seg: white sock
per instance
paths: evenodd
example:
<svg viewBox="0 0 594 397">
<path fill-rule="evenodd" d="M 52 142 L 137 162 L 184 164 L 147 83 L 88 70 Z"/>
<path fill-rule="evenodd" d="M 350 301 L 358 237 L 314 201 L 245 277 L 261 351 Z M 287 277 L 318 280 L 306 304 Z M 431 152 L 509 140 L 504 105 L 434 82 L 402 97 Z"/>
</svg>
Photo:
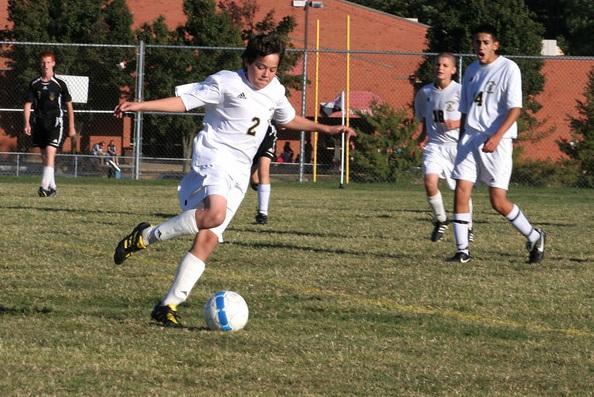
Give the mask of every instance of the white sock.
<svg viewBox="0 0 594 397">
<path fill-rule="evenodd" d="M 456 243 L 456 248 L 458 252 L 462 251 L 468 254 L 468 248 L 469 244 L 468 237 L 468 227 L 471 220 L 471 213 L 455 213 L 453 216 L 453 225 L 454 235 Z"/>
<path fill-rule="evenodd" d="M 541 235 L 536 231 L 523 213 L 516 204 L 514 204 L 511 211 L 506 216 L 512 225 L 532 243 L 536 242 Z"/>
<path fill-rule="evenodd" d="M 161 304 L 164 305 L 172 305 L 176 306 L 184 302 L 188 297 L 192 289 L 201 276 L 205 268 L 205 263 L 201 260 L 189 252 L 184 256 L 181 260 L 178 266 L 175 278 L 172 285 Z"/>
<path fill-rule="evenodd" d="M 156 226 L 147 228 L 143 232 L 143 239 L 147 244 L 151 244 L 157 241 L 163 241 L 183 235 L 193 235 L 197 234 L 199 230 L 197 226 L 195 217 L 196 209 L 185 211 L 174 217 Z"/>
<path fill-rule="evenodd" d="M 432 210 L 433 214 L 434 220 L 440 222 L 445 222 L 447 219 L 446 211 L 445 210 L 442 197 L 441 192 L 437 191 L 439 192 L 435 195 L 428 198 L 428 202 Z"/>
<path fill-rule="evenodd" d="M 259 184 L 258 187 L 258 212 L 268 215 L 269 202 L 271 193 L 271 184 Z"/>
<path fill-rule="evenodd" d="M 54 168 L 49 166 L 44 166 L 43 169 L 42 173 L 41 186 L 43 189 L 48 190 L 51 186 L 52 182 L 54 178 Z M 53 182 L 53 183 L 55 187 L 55 182 Z"/>
</svg>

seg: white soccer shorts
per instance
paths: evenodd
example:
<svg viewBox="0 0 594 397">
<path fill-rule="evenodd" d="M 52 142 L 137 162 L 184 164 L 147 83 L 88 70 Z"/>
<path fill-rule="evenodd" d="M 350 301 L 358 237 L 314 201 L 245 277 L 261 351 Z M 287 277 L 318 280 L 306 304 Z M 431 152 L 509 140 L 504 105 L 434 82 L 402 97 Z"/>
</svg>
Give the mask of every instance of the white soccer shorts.
<svg viewBox="0 0 594 397">
<path fill-rule="evenodd" d="M 428 143 L 425 147 L 423 153 L 423 171 L 424 175 L 433 174 L 437 174 L 441 179 L 445 179 L 450 189 L 454 191 L 456 182 L 452 176 L 457 149 L 457 144 L 448 144 Z"/>
<path fill-rule="evenodd" d="M 219 195 L 225 197 L 227 201 L 227 208 L 225 220 L 222 224 L 214 228 L 209 229 L 218 237 L 219 242 L 223 242 L 223 233 L 230 223 L 244 198 L 249 177 L 241 178 L 246 180 L 238 181 L 219 166 L 201 166 L 199 172 L 193 170 L 185 175 L 178 187 L 178 198 L 182 211 L 193 209 L 199 209 L 204 207 L 204 200 L 211 195 Z"/>
<path fill-rule="evenodd" d="M 464 134 L 459 144 L 453 174 L 454 179 L 458 179 L 470 181 L 474 183 L 481 182 L 490 187 L 494 187 L 508 190 L 510 180 L 512 171 L 512 164 L 513 142 L 511 138 L 502 138 L 495 152 L 489 153 L 482 152 L 483 143 L 490 136 L 472 131 Z"/>
</svg>

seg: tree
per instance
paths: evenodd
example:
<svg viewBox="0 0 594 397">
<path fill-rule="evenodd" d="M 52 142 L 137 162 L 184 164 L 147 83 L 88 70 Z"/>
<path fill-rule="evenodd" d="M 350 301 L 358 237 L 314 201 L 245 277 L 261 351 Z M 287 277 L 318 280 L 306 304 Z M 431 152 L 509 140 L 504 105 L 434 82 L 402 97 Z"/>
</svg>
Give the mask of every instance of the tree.
<svg viewBox="0 0 594 397">
<path fill-rule="evenodd" d="M 535 19 L 543 25 L 545 29 L 545 38 L 554 39 L 558 39 L 558 44 L 562 49 L 566 55 L 579 56 L 590 56 L 594 55 L 594 44 L 592 40 L 594 33 L 594 3 L 590 0 L 560 0 L 552 2 L 547 0 L 525 0 L 526 4 L 535 15 Z"/>
<path fill-rule="evenodd" d="M 240 51 L 216 49 L 216 47 L 243 47 L 239 28 L 226 13 L 218 11 L 214 0 L 184 0 L 184 12 L 187 17 L 186 24 L 170 32 L 162 16 L 152 23 L 142 25 L 137 32 L 137 37 L 149 44 L 162 44 L 192 47 L 212 47 L 212 49 L 179 48 L 173 50 L 169 48 L 151 48 L 147 50 L 145 66 L 145 98 L 153 99 L 172 96 L 174 86 L 194 81 L 202 81 L 209 75 L 222 69 L 235 70 L 241 66 Z M 191 157 L 192 141 L 197 131 L 201 130 L 201 122 L 197 117 L 183 116 L 159 116 L 146 116 L 143 131 L 143 153 L 147 155 L 162 155 L 164 142 L 167 156 Z M 176 153 L 173 144 L 182 141 L 181 153 Z M 187 164 L 183 164 L 186 172 Z"/>
<path fill-rule="evenodd" d="M 447 1 L 433 3 L 436 7 L 440 7 L 440 11 L 434 18 L 434 22 L 427 32 L 428 46 L 427 51 L 436 53 L 446 51 L 457 53 L 473 53 L 472 44 L 472 35 L 474 27 L 480 24 L 492 24 L 497 30 L 501 45 L 500 52 L 506 56 L 523 55 L 540 55 L 541 45 L 542 26 L 531 19 L 532 14 L 524 5 L 523 0 L 505 0 L 494 2 L 467 0 L 461 0 L 456 3 L 456 7 L 447 7 Z M 522 86 L 524 101 L 524 107 L 522 115 L 519 121 L 519 129 L 525 133 L 519 137 L 524 140 L 537 140 L 547 133 L 538 131 L 539 125 L 534 115 L 542 107 L 534 98 L 544 89 L 544 78 L 540 72 L 543 64 L 541 60 L 521 58 L 513 58 L 522 71 Z M 428 57 L 418 70 L 417 74 L 424 83 L 433 80 L 433 57 Z M 475 57 L 464 57 L 464 69 Z M 472 20 L 472 24 L 467 23 Z"/>
<path fill-rule="evenodd" d="M 285 16 L 277 23 L 274 18 L 275 12 L 271 10 L 267 12 L 261 21 L 256 21 L 255 15 L 259 8 L 255 0 L 246 0 L 239 3 L 233 0 L 219 0 L 219 7 L 230 16 L 233 22 L 238 26 L 243 26 L 241 33 L 242 38 L 245 42 L 254 35 L 260 34 L 277 33 L 287 44 L 287 48 L 295 48 L 289 39 L 289 34 L 294 30 L 297 25 L 294 17 L 290 16 Z M 278 76 L 290 93 L 291 89 L 301 89 L 301 76 L 292 75 L 288 73 L 292 70 L 299 60 L 302 54 L 298 52 L 289 52 L 287 51 L 277 73 Z"/>
<path fill-rule="evenodd" d="M 420 164 L 421 152 L 416 141 L 413 137 L 419 125 L 408 116 L 406 109 L 396 110 L 386 103 L 372 103 L 370 112 L 358 114 L 369 127 L 359 131 L 357 138 L 357 145 L 353 152 L 353 169 L 357 169 L 357 174 L 353 174 L 353 180 L 364 182 L 395 182 L 399 176 L 409 171 Z"/>
<path fill-rule="evenodd" d="M 94 43 L 131 44 L 132 38 L 130 27 L 132 23 L 132 17 L 124 0 L 48 0 L 28 1 L 10 0 L 8 6 L 8 15 L 14 26 L 11 31 L 1 31 L 2 38 L 17 41 L 29 41 L 53 43 Z M 2 105 L 17 108 L 22 106 L 22 97 L 30 80 L 39 74 L 39 52 L 49 49 L 55 52 L 57 59 L 57 73 L 64 74 L 88 76 L 90 84 L 89 89 L 91 93 L 88 104 L 77 104 L 76 109 L 113 109 L 118 101 L 118 88 L 132 83 L 131 76 L 121 72 L 115 66 L 118 61 L 135 56 L 133 50 L 125 48 L 107 48 L 49 45 L 40 46 L 32 45 L 16 45 L 7 53 L 9 69 L 4 76 L 5 81 L 0 85 L 2 92 Z M 86 114 L 76 117 L 77 129 L 83 134 L 89 132 L 85 128 L 95 116 Z M 17 123 L 12 130 L 20 130 Z M 21 149 L 28 149 L 20 142 Z"/>
<path fill-rule="evenodd" d="M 578 184 L 582 186 L 594 187 L 594 67 L 589 74 L 589 81 L 584 93 L 585 99 L 577 101 L 578 116 L 570 119 L 572 130 L 572 140 L 562 139 L 557 142 L 561 150 L 577 163 L 581 172 L 578 178 Z"/>
<path fill-rule="evenodd" d="M 214 0 L 185 0 L 184 11 L 187 17 L 186 24 L 173 31 L 169 31 L 163 19 L 141 26 L 136 35 L 148 44 L 159 44 L 178 45 L 188 47 L 209 47 L 198 49 L 188 49 L 148 48 L 146 58 L 145 97 L 149 99 L 171 96 L 173 86 L 194 81 L 202 81 L 209 75 L 223 69 L 235 70 L 241 67 L 241 54 L 244 43 L 252 34 L 275 32 L 288 39 L 288 35 L 295 27 L 293 17 L 286 17 L 276 24 L 273 11 L 268 12 L 262 21 L 255 21 L 257 6 L 253 0 L 248 0 L 240 4 L 224 0 L 219 3 L 218 10 Z M 199 119 L 195 117 L 161 116 L 145 116 L 143 154 L 157 154 L 156 150 L 162 151 L 164 142 L 168 145 L 182 140 L 182 153 L 175 153 L 172 147 L 166 147 L 167 155 L 180 155 L 184 158 L 191 157 L 192 140 L 201 127 Z M 280 75 L 294 65 L 295 55 L 288 55 L 283 61 Z M 288 79 L 296 77 L 285 75 L 284 82 Z M 238 47 L 237 51 L 227 47 Z M 228 49 L 218 49 L 223 46 Z"/>
</svg>

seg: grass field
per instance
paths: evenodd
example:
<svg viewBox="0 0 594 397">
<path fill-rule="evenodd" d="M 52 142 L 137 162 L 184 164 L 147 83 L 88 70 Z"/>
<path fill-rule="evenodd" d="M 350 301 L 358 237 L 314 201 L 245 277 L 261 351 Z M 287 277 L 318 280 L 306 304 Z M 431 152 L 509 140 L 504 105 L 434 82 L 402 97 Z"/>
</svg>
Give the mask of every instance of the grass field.
<svg viewBox="0 0 594 397">
<path fill-rule="evenodd" d="M 116 242 L 140 221 L 159 222 L 178 213 L 175 182 L 131 182 L 100 179 L 59 179 L 59 197 L 36 198 L 38 178 L 0 178 L 0 396 L 163 396 L 274 395 L 343 396 L 594 396 L 594 243 L 594 190 L 512 188 L 510 197 L 519 204 L 533 222 L 549 233 L 545 262 L 537 266 L 527 265 L 523 239 L 506 221 L 491 210 L 484 190 L 476 191 L 474 261 L 464 265 L 444 262 L 454 251 L 451 228 L 442 243 L 430 243 L 430 219 L 422 186 L 349 185 L 345 190 L 332 185 L 274 183 L 269 225 L 254 225 L 255 195 L 251 190 L 220 246 L 208 262 L 206 271 L 180 312 L 188 329 L 164 329 L 149 322 L 150 309 L 167 291 L 180 258 L 190 244 L 190 237 L 155 244 L 117 268 L 111 260 Z M 204 329 L 202 307 L 211 292 L 227 288 L 241 293 L 250 305 L 250 321 L 244 330 L 229 335 Z M 451 193 L 445 192 L 447 207 L 451 208 Z"/>
</svg>

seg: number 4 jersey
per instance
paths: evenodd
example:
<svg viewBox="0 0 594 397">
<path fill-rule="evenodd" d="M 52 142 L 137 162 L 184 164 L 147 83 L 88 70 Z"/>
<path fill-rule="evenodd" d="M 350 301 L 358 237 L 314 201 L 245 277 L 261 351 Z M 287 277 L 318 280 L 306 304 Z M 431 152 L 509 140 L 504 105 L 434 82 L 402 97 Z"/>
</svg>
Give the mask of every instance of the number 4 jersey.
<svg viewBox="0 0 594 397">
<path fill-rule="evenodd" d="M 459 110 L 466 115 L 466 127 L 469 132 L 474 131 L 489 135 L 493 135 L 502 124 L 511 108 L 522 108 L 522 89 L 520 69 L 516 63 L 502 56 L 499 57 L 491 63 L 483 65 L 476 61 L 469 65 L 464 74 L 462 91 Z M 505 138 L 517 138 L 517 123 L 514 122 L 504 135 Z"/>
<path fill-rule="evenodd" d="M 265 87 L 259 90 L 252 88 L 243 69 L 236 71 L 222 71 L 208 77 L 204 82 L 188 84 L 176 87 L 176 95 L 181 98 L 187 110 L 205 106 L 204 128 L 194 139 L 192 165 L 196 167 L 207 165 L 223 165 L 228 168 L 239 162 L 249 168 L 272 119 L 281 124 L 287 123 L 294 119 L 295 111 L 285 95 L 285 88 L 276 77 Z"/>
<path fill-rule="evenodd" d="M 459 128 L 447 130 L 444 124 L 445 120 L 459 120 L 461 115 L 458 109 L 460 98 L 461 87 L 459 83 L 453 81 L 444 89 L 437 88 L 433 82 L 422 87 L 415 96 L 415 115 L 418 120 L 424 122 L 427 133 L 429 139 L 429 143 L 457 143 L 459 135 Z"/>
</svg>

